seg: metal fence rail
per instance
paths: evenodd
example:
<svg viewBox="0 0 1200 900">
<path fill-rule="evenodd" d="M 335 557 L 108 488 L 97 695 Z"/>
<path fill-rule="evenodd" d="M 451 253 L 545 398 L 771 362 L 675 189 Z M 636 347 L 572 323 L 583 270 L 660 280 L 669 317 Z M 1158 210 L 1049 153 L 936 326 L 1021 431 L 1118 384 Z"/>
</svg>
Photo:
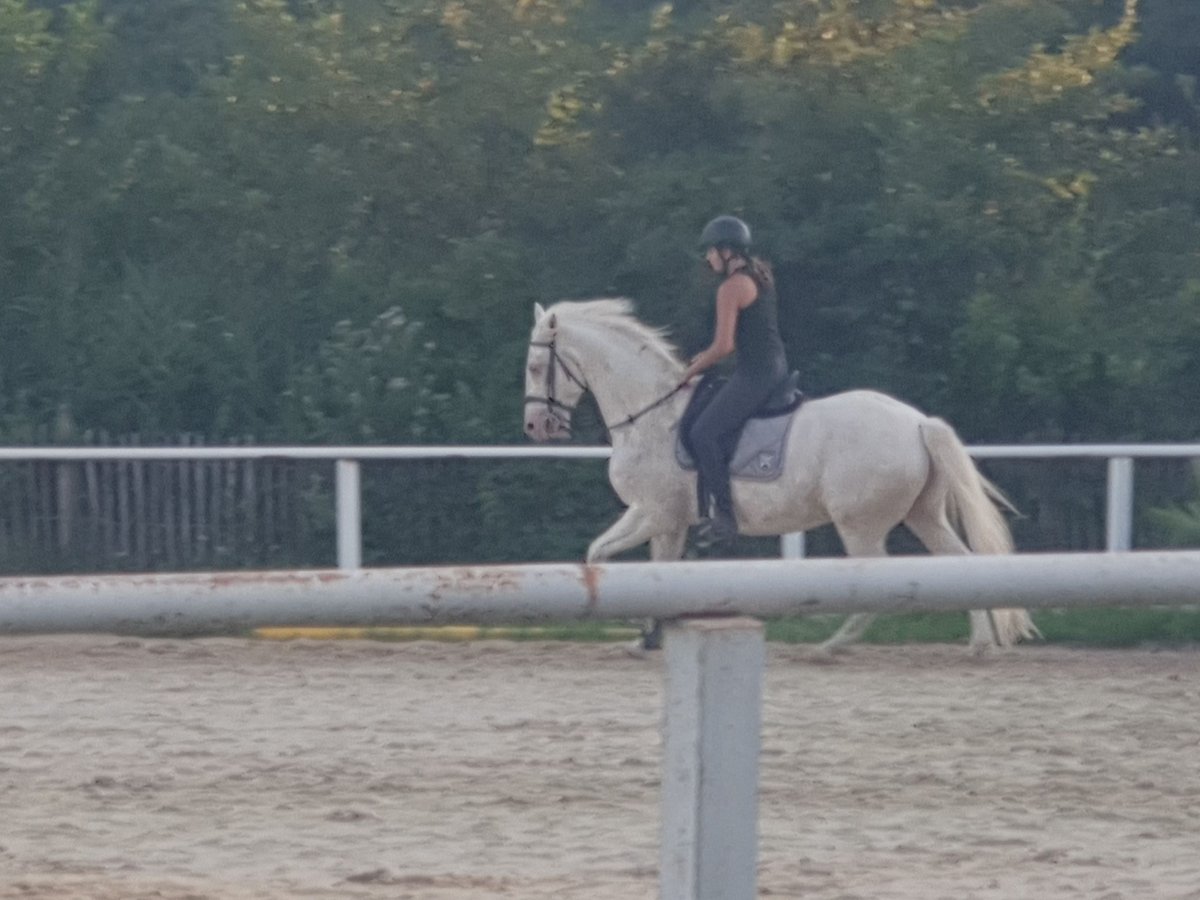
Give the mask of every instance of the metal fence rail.
<svg viewBox="0 0 1200 900">
<path fill-rule="evenodd" d="M 337 567 L 350 571 L 362 565 L 362 518 L 361 463 L 366 461 L 439 460 L 605 460 L 612 454 L 607 446 L 428 446 L 185 446 L 163 447 L 0 447 L 0 462 L 75 461 L 288 460 L 326 461 L 334 463 Z M 1134 460 L 1153 458 L 1200 458 L 1200 444 L 1003 445 L 983 445 L 967 448 L 975 459 L 1004 460 L 1107 459 L 1105 547 L 1109 552 L 1131 550 L 1134 501 Z M 804 534 L 789 534 L 781 537 L 781 555 L 787 559 L 804 556 Z"/>
<path fill-rule="evenodd" d="M 975 609 L 999 606 L 1082 607 L 1191 604 L 1200 598 L 1200 552 L 1141 553 L 736 561 L 422 568 L 144 575 L 64 576 L 49 578 L 0 578 L 0 634 L 67 632 L 159 633 L 291 624 L 385 625 L 432 622 L 653 617 L 670 619 L 666 632 L 660 874 L 660 900 L 753 900 L 757 895 L 757 803 L 765 649 L 762 623 L 747 617 L 804 613 Z"/>
<path fill-rule="evenodd" d="M 0 634 L 60 632 L 197 633 L 276 626 L 347 626 L 596 620 L 746 615 L 764 617 L 869 611 L 950 611 L 1013 606 L 1035 608 L 1193 604 L 1200 601 L 1200 551 L 1140 551 L 1128 554 L 1089 553 L 781 560 L 731 560 L 611 563 L 600 565 L 557 563 L 510 565 L 208 572 L 0 577 Z"/>
</svg>

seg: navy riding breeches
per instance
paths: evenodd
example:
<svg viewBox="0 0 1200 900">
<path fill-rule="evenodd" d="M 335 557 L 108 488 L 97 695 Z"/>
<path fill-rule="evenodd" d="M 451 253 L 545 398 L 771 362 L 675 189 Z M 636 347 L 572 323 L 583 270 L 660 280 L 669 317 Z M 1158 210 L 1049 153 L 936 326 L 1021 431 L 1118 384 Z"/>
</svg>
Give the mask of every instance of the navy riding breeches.
<svg viewBox="0 0 1200 900">
<path fill-rule="evenodd" d="M 761 375 L 756 377 L 735 371 L 689 428 L 687 436 L 690 450 L 696 464 L 698 475 L 698 494 L 701 517 L 710 515 L 709 500 L 719 509 L 732 514 L 732 501 L 728 465 L 737 437 L 746 421 L 762 406 L 771 394 L 779 379 L 772 376 Z"/>
</svg>

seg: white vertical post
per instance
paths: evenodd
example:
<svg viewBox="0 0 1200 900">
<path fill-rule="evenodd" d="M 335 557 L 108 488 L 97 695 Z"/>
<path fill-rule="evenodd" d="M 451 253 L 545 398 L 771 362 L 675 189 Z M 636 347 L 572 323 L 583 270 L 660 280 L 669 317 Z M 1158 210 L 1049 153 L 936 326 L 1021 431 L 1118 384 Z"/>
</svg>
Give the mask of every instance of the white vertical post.
<svg viewBox="0 0 1200 900">
<path fill-rule="evenodd" d="M 1110 552 L 1122 552 L 1132 550 L 1132 529 L 1134 476 L 1133 459 L 1129 457 L 1115 457 L 1108 460 L 1106 514 L 1106 549 Z"/>
<path fill-rule="evenodd" d="M 337 564 L 339 569 L 352 570 L 360 568 L 362 560 L 360 465 L 357 460 L 340 459 L 336 461 L 335 480 L 336 529 L 337 543 Z"/>
<path fill-rule="evenodd" d="M 799 559 L 805 557 L 805 532 L 793 532 L 780 535 L 780 541 L 781 557 L 787 559 Z"/>
<path fill-rule="evenodd" d="M 660 900 L 752 900 L 756 897 L 758 768 L 761 742 L 762 692 L 765 646 L 763 623 L 740 617 L 719 619 L 686 619 L 667 623 L 665 637 L 666 677 L 663 765 Z"/>
</svg>

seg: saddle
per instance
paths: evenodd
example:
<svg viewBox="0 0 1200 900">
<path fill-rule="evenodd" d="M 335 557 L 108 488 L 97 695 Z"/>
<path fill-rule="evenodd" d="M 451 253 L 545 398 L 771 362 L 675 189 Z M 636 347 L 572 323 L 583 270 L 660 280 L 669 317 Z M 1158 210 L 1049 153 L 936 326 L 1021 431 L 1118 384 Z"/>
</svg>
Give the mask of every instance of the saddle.
<svg viewBox="0 0 1200 900">
<path fill-rule="evenodd" d="M 805 398 L 799 387 L 800 372 L 794 371 L 777 385 L 761 408 L 751 416 L 739 433 L 731 436 L 725 453 L 730 462 L 730 477 L 767 481 L 773 480 L 781 474 L 784 463 L 784 451 L 794 412 L 801 406 Z M 706 407 L 727 379 L 714 373 L 708 373 L 701 378 L 679 422 L 675 450 L 676 460 L 685 470 L 693 470 L 695 465 L 691 449 L 687 445 L 687 436 L 691 425 Z"/>
</svg>

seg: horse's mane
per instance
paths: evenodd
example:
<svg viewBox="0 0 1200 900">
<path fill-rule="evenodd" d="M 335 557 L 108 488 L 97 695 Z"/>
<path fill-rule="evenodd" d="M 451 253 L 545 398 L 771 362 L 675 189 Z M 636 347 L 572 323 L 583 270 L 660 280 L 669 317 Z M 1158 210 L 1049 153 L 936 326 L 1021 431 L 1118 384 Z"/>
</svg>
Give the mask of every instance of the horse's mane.
<svg viewBox="0 0 1200 900">
<path fill-rule="evenodd" d="M 632 342 L 643 344 L 676 365 L 681 364 L 678 350 L 668 338 L 666 329 L 647 325 L 635 317 L 633 301 L 627 298 L 601 298 L 582 301 L 561 301 L 548 309 L 547 313 L 555 313 L 563 324 L 575 322 L 586 325 L 593 325 L 622 334 Z"/>
</svg>

